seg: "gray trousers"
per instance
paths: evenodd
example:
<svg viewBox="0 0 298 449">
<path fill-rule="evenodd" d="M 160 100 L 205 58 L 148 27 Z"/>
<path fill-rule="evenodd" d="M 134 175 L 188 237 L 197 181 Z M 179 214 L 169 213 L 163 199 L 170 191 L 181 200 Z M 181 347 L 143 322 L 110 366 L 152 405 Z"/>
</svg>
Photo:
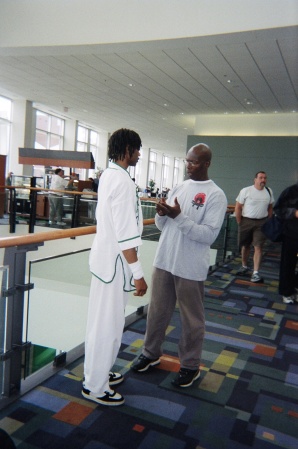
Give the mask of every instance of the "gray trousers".
<svg viewBox="0 0 298 449">
<path fill-rule="evenodd" d="M 62 222 L 63 208 L 63 197 L 61 196 L 53 195 L 49 195 L 49 203 L 50 205 L 49 220 L 52 221 Z"/>
<path fill-rule="evenodd" d="M 143 354 L 150 359 L 158 359 L 162 354 L 162 344 L 164 340 L 166 331 L 174 311 L 177 301 L 179 306 L 182 329 L 178 345 L 178 352 L 181 368 L 192 369 L 198 369 L 200 363 L 205 330 L 204 293 L 204 282 L 189 280 L 175 276 L 168 272 L 154 267 L 152 278 L 152 288 L 151 297 L 148 309 L 147 324 L 144 345 Z"/>
</svg>

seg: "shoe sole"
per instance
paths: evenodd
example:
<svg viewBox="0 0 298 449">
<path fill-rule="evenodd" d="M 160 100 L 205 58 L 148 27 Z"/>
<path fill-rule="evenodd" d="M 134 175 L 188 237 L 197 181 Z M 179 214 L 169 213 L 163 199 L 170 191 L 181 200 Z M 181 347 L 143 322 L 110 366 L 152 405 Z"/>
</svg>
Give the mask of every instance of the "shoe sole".
<svg viewBox="0 0 298 449">
<path fill-rule="evenodd" d="M 98 398 L 85 393 L 82 391 L 81 393 L 84 398 L 91 401 L 95 402 L 101 405 L 112 406 L 118 406 L 124 404 L 125 400 L 122 396 L 122 398 L 121 400 L 109 401 L 105 401 Z"/>
<path fill-rule="evenodd" d="M 174 386 L 183 388 L 191 386 L 195 380 L 199 379 L 200 375 L 200 370 L 192 380 L 190 383 L 181 385 L 182 384 L 178 385 L 180 384 L 175 384 L 173 381 L 172 383 Z"/>
<path fill-rule="evenodd" d="M 160 364 L 160 360 L 159 359 L 157 360 L 152 362 L 145 366 L 144 368 L 140 369 L 136 369 L 133 367 L 132 366 L 133 371 L 137 372 L 141 373 L 139 372 L 144 372 L 148 370 L 149 368 L 157 365 Z"/>
<path fill-rule="evenodd" d="M 250 280 L 250 282 L 255 283 L 263 283 L 264 281 L 264 279 L 262 278 L 258 280 Z"/>
</svg>

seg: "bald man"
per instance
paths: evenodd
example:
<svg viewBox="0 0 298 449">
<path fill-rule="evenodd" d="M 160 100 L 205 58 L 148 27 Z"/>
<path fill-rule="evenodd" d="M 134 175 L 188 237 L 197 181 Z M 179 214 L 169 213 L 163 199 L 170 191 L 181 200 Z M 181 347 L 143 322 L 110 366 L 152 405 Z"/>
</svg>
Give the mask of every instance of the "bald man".
<svg viewBox="0 0 298 449">
<path fill-rule="evenodd" d="M 218 235 L 222 225 L 227 208 L 227 200 L 224 193 L 208 176 L 208 170 L 211 163 L 212 154 L 210 148 L 205 144 L 200 143 L 191 148 L 187 153 L 185 164 L 189 178 L 169 192 L 168 201 L 162 198 L 157 205 L 155 220 L 156 226 L 162 231 L 154 262 L 151 299 L 149 303 L 146 332 L 143 351 L 132 367 L 133 371 L 142 373 L 151 367 L 161 363 L 159 359 L 162 354 L 161 347 L 165 337 L 166 331 L 178 301 L 182 328 L 178 348 L 178 353 L 180 360 L 180 370 L 176 378 L 172 382 L 175 387 L 189 387 L 200 375 L 200 363 L 205 330 L 204 297 L 204 281 L 206 280 L 210 263 L 210 247 Z"/>
</svg>

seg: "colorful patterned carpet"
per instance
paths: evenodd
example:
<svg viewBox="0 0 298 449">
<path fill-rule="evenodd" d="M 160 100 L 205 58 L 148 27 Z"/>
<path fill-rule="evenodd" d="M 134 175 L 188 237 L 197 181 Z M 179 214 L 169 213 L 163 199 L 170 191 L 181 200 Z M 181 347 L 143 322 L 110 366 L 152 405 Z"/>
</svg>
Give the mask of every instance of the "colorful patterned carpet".
<svg viewBox="0 0 298 449">
<path fill-rule="evenodd" d="M 206 318 L 207 326 L 201 368 L 201 378 L 188 388 L 178 389 L 171 386 L 171 380 L 179 369 L 177 346 L 180 331 L 179 312 L 178 308 L 168 329 L 161 365 L 141 375 L 130 371 L 131 362 L 140 354 L 146 325 L 145 319 L 140 319 L 125 330 L 121 349 L 115 368 L 125 374 L 125 382 L 117 389 L 126 397 L 125 405 L 118 407 L 104 407 L 85 400 L 80 394 L 83 369 L 82 358 L 48 380 L 0 413 L 0 426 L 11 436 L 18 449 L 249 449 L 298 448 L 298 305 L 284 305 L 277 292 L 279 255 L 279 244 L 267 247 L 261 273 L 266 281 L 261 284 L 251 284 L 248 279 L 234 276 L 240 265 L 240 259 L 231 260 L 210 275 L 206 284 Z"/>
</svg>

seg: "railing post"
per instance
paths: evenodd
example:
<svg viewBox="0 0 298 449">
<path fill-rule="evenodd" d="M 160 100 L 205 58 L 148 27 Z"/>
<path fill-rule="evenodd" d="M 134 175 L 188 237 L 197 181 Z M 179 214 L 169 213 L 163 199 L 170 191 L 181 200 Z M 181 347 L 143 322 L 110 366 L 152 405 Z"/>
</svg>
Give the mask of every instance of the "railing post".
<svg viewBox="0 0 298 449">
<path fill-rule="evenodd" d="M 26 252 L 36 250 L 44 243 L 35 243 L 21 246 L 14 246 L 5 249 L 4 258 L 4 265 L 8 267 L 8 286 L 7 290 L 3 292 L 7 302 L 5 322 L 5 338 L 6 344 L 5 351 L 1 357 L 4 363 L 3 378 L 3 383 L 2 396 L 9 397 L 20 392 L 21 381 L 22 377 L 22 352 L 28 348 L 28 342 L 23 342 L 24 303 L 25 290 L 26 291 L 34 287 L 30 284 L 25 284 L 26 258 Z"/>
<path fill-rule="evenodd" d="M 227 249 L 229 233 L 229 222 L 230 214 L 228 211 L 226 214 L 226 222 L 224 232 L 224 243 L 223 254 L 223 258 L 222 262 L 224 262 L 226 258 Z"/>
<path fill-rule="evenodd" d="M 29 233 L 34 233 L 34 228 L 36 221 L 36 215 L 37 197 L 37 191 L 33 190 L 31 190 L 30 193 L 30 208 L 29 227 Z"/>
<path fill-rule="evenodd" d="M 73 228 L 78 227 L 79 219 L 79 215 L 80 201 L 81 195 L 74 195 L 73 209 L 72 216 L 71 227 Z"/>
<path fill-rule="evenodd" d="M 9 217 L 10 233 L 15 233 L 16 229 L 16 190 L 17 189 L 14 188 L 10 189 L 10 195 L 9 204 L 10 202 L 9 211 Z"/>
</svg>

